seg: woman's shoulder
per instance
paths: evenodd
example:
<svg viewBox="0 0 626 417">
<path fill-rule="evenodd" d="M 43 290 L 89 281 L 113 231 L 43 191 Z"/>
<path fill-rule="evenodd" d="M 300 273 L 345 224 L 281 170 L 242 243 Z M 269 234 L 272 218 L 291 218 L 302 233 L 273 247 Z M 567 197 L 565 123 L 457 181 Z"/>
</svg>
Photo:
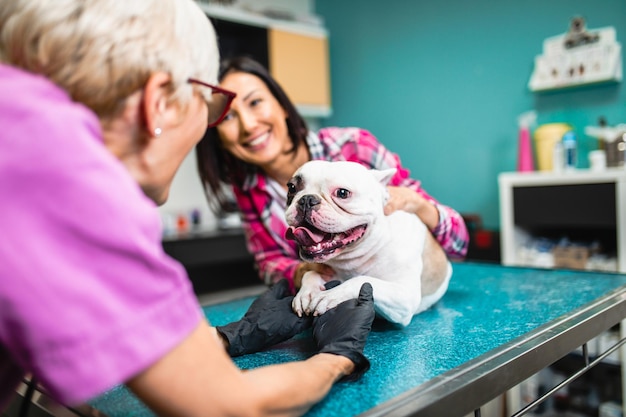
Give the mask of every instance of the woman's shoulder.
<svg viewBox="0 0 626 417">
<path fill-rule="evenodd" d="M 346 141 L 353 140 L 360 140 L 366 138 L 374 138 L 373 134 L 366 129 L 358 127 L 323 127 L 318 132 L 318 136 L 321 139 L 328 139 L 336 141 L 342 139 Z"/>
<path fill-rule="evenodd" d="M 384 169 L 392 166 L 396 167 L 400 166 L 399 158 L 395 154 L 391 152 L 368 130 L 363 128 L 353 127 L 342 128 L 338 127 L 328 127 L 319 130 L 318 134 L 319 140 L 323 146 L 325 153 L 322 158 L 315 158 L 313 159 L 345 160 L 358 162 L 372 168 Z"/>
<path fill-rule="evenodd" d="M 20 137 L 20 150 L 39 154 L 32 157 L 42 156 L 42 161 L 58 158 L 77 159 L 75 150 L 67 150 L 63 147 L 86 145 L 85 135 L 101 142 L 100 124 L 95 114 L 85 106 L 72 100 L 66 92 L 46 78 L 4 65 L 0 65 L 0 90 L 4 93 L 0 99 L 0 125 L 9 126 L 13 136 Z M 3 146 L 10 146 L 9 142 L 4 142 Z"/>
<path fill-rule="evenodd" d="M 328 148 L 340 148 L 342 149 L 347 147 L 364 148 L 377 148 L 381 145 L 376 137 L 369 131 L 363 128 L 355 127 L 326 127 L 318 130 L 318 139 Z"/>
</svg>

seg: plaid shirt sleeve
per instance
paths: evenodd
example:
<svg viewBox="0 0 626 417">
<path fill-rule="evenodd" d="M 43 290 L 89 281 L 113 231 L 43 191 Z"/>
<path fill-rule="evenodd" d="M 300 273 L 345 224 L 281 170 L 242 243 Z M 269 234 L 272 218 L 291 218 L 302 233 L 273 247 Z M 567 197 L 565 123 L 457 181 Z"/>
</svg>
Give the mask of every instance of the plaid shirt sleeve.
<svg viewBox="0 0 626 417">
<path fill-rule="evenodd" d="M 409 187 L 429 201 L 433 203 L 439 212 L 439 223 L 431 232 L 447 254 L 452 258 L 459 259 L 466 255 L 469 239 L 469 235 L 464 221 L 461 215 L 455 210 L 438 202 L 423 189 L 420 182 L 411 178 L 408 170 L 402 167 L 399 157 L 385 148 L 371 133 L 365 130 L 356 128 L 328 128 L 320 131 L 320 139 L 327 144 L 328 149 L 335 149 L 336 154 L 332 159 L 336 160 L 343 159 L 358 162 L 370 168 L 381 169 L 397 168 L 396 173 L 389 185 Z"/>
</svg>

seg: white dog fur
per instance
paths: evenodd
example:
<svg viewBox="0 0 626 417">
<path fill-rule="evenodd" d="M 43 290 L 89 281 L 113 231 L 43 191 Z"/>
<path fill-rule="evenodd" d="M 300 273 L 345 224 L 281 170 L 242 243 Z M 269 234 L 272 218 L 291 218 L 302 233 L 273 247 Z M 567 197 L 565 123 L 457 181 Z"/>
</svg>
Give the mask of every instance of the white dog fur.
<svg viewBox="0 0 626 417">
<path fill-rule="evenodd" d="M 286 236 L 299 244 L 301 258 L 306 261 L 327 264 L 333 268 L 341 284 L 326 291 L 323 278 L 316 271 L 309 271 L 304 274 L 301 287 L 293 300 L 292 307 L 297 314 L 319 315 L 345 301 L 357 297 L 363 282 L 372 284 L 376 313 L 389 321 L 404 326 L 408 325 L 414 315 L 427 309 L 439 300 L 447 290 L 452 271 L 452 267 L 443 250 L 417 215 L 398 210 L 387 216 L 383 212 L 388 197 L 387 184 L 397 170 L 370 170 L 355 162 L 310 161 L 299 169 L 289 183 L 286 219 L 289 226 Z"/>
</svg>

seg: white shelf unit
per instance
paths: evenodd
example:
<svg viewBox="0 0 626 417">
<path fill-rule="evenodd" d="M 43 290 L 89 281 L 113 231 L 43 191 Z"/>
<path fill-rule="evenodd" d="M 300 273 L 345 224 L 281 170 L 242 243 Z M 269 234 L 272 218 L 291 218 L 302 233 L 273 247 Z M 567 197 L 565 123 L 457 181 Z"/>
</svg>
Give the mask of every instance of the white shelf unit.
<svg viewBox="0 0 626 417">
<path fill-rule="evenodd" d="M 554 218 L 556 227 L 566 232 L 568 227 L 583 228 L 589 231 L 600 230 L 605 236 L 609 235 L 614 241 L 617 257 L 617 272 L 626 273 L 626 170 L 622 168 L 609 168 L 603 171 L 580 170 L 557 172 L 511 172 L 501 173 L 498 177 L 500 200 L 500 227 L 502 264 L 510 266 L 527 266 L 518 256 L 520 247 L 532 231 L 533 215 L 537 213 L 537 222 L 544 227 L 546 222 Z M 506 396 L 509 409 L 518 409 L 525 404 L 522 400 L 524 382 L 508 391 Z M 626 367 L 621 365 L 622 398 L 626 400 Z M 623 363 L 626 356 L 626 344 L 619 348 L 619 363 Z M 626 337 L 626 319 L 620 323 L 620 338 Z M 530 203 L 535 204 L 527 213 L 517 212 Z M 622 413 L 626 417 L 626 401 L 622 401 Z M 569 205 L 579 203 L 575 210 L 568 211 Z M 527 200 L 524 205 L 516 201 L 516 197 Z M 608 218 L 596 219 L 603 214 Z"/>
<path fill-rule="evenodd" d="M 557 172 L 530 172 L 526 173 L 510 172 L 502 173 L 498 176 L 500 205 L 500 223 L 502 264 L 513 266 L 529 266 L 519 256 L 519 248 L 527 239 L 529 235 L 534 235 L 539 230 L 574 232 L 584 231 L 588 236 L 596 233 L 609 240 L 609 245 L 614 245 L 617 258 L 617 272 L 626 273 L 626 171 L 622 168 L 610 168 L 603 171 L 580 170 Z"/>
</svg>

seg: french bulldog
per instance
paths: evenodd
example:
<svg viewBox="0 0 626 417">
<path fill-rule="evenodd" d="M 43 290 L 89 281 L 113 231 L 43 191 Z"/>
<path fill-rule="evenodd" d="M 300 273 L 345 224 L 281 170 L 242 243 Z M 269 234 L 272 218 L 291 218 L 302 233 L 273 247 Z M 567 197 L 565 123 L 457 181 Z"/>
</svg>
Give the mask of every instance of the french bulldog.
<svg viewBox="0 0 626 417">
<path fill-rule="evenodd" d="M 395 173 L 396 169 L 382 170 L 371 170 L 356 162 L 310 161 L 301 166 L 288 183 L 287 205 L 285 214 L 288 227 L 285 237 L 298 243 L 300 258 L 306 262 L 323 263 L 333 268 L 335 275 L 332 279 L 338 279 L 342 284 L 325 290 L 325 280 L 317 271 L 308 271 L 303 275 L 301 287 L 294 298 L 291 308 L 299 315 L 320 315 L 344 301 L 357 297 L 363 283 L 369 282 L 373 289 L 376 314 L 403 327 L 409 324 L 413 316 L 429 308 L 445 294 L 452 272 L 452 266 L 443 250 L 417 215 L 402 211 L 396 211 L 389 215 L 384 215 L 384 207 L 389 196 L 386 186 Z"/>
</svg>

